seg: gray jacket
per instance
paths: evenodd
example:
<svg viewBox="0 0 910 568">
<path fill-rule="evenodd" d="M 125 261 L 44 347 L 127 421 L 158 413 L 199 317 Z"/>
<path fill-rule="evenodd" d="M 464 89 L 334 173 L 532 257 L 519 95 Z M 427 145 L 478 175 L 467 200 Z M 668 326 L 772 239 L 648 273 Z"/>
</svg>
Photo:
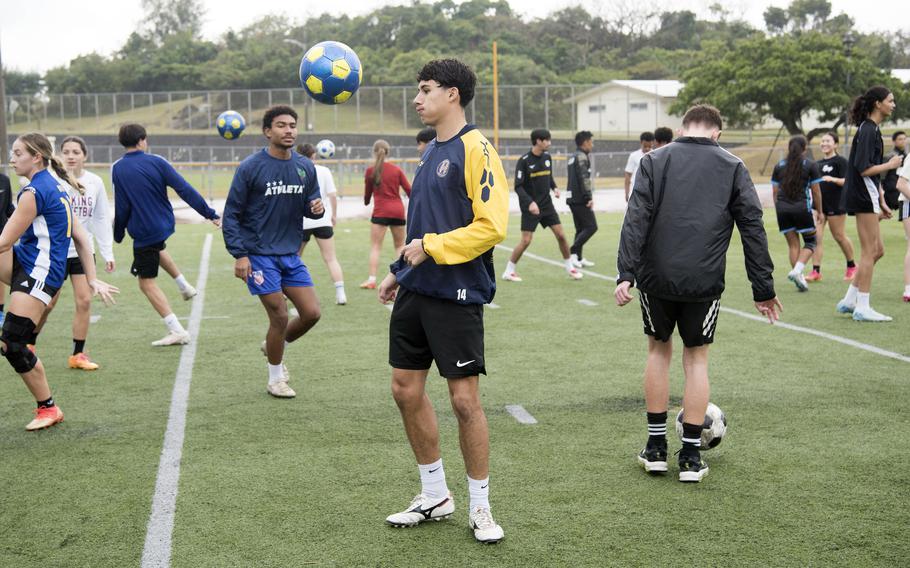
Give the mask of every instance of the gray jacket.
<svg viewBox="0 0 910 568">
<path fill-rule="evenodd" d="M 653 296 L 670 300 L 696 302 L 718 299 L 724 290 L 726 256 L 735 222 L 741 235 L 747 274 L 752 285 L 754 301 L 766 301 L 775 297 L 772 274 L 773 264 L 769 254 L 760 201 L 744 162 L 708 138 L 681 137 L 673 143 L 643 156 L 630 198 L 621 234 L 617 264 L 620 282 L 627 281 Z"/>
</svg>

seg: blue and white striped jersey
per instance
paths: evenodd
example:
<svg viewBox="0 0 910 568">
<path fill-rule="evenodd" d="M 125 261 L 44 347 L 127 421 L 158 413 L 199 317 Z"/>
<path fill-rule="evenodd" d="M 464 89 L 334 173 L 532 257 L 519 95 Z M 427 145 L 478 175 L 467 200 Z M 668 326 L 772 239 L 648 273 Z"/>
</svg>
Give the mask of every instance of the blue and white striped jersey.
<svg viewBox="0 0 910 568">
<path fill-rule="evenodd" d="M 59 288 L 63 285 L 68 251 L 72 235 L 72 213 L 66 187 L 46 170 L 42 170 L 33 177 L 27 186 L 20 190 L 17 200 L 26 192 L 34 193 L 36 202 L 37 216 L 14 247 L 16 257 L 29 276 L 52 287 Z"/>
</svg>

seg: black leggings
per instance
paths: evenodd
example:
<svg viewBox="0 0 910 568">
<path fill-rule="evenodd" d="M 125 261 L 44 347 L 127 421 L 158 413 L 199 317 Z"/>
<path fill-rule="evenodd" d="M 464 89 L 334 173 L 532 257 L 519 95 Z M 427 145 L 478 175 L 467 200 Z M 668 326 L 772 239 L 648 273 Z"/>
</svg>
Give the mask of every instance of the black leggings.
<svg viewBox="0 0 910 568">
<path fill-rule="evenodd" d="M 576 254 L 579 259 L 583 259 L 582 250 L 583 245 L 595 234 L 598 229 L 596 218 L 592 209 L 583 204 L 569 204 L 576 230 L 575 238 L 570 250 L 571 254 Z"/>
</svg>

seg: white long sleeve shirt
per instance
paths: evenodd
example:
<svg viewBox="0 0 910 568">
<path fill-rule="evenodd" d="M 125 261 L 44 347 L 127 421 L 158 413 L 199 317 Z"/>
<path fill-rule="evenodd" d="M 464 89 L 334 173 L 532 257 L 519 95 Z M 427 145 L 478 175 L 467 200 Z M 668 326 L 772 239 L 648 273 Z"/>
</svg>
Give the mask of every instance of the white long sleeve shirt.
<svg viewBox="0 0 910 568">
<path fill-rule="evenodd" d="M 113 240 L 112 215 L 102 178 L 88 171 L 83 171 L 82 175 L 78 180 L 85 189 L 84 194 L 80 194 L 76 189 L 68 187 L 73 214 L 95 239 L 90 239 L 93 254 L 95 252 L 94 241 L 97 240 L 100 253 L 105 262 L 113 261 L 114 257 L 112 248 Z M 74 243 L 71 243 L 68 258 L 78 257 Z"/>
</svg>

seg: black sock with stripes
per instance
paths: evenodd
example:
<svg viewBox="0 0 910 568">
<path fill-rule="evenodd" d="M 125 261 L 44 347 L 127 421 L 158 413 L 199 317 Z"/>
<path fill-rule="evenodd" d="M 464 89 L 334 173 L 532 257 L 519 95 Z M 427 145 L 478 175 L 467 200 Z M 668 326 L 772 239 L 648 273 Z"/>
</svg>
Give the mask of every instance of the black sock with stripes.
<svg viewBox="0 0 910 568">
<path fill-rule="evenodd" d="M 658 445 L 666 447 L 666 431 L 667 411 L 658 413 L 647 412 L 648 432 L 649 436 L 647 444 L 650 447 Z"/>
<path fill-rule="evenodd" d="M 55 406 L 55 403 L 52 397 L 46 400 L 42 401 L 37 401 L 37 407 L 40 408 L 49 408 Z"/>
<path fill-rule="evenodd" d="M 698 454 L 701 443 L 701 434 L 704 427 L 700 424 L 692 424 L 683 422 L 683 433 L 682 440 L 683 446 L 680 454 Z"/>
<path fill-rule="evenodd" d="M 813 271 L 820 273 L 821 271 L 821 266 L 819 265 L 813 265 Z"/>
<path fill-rule="evenodd" d="M 853 268 L 856 266 L 854 260 L 849 260 L 846 262 L 847 268 Z"/>
<path fill-rule="evenodd" d="M 73 356 L 84 352 L 84 349 L 86 341 L 87 340 L 83 339 L 79 340 L 74 338 L 73 341 Z"/>
</svg>

